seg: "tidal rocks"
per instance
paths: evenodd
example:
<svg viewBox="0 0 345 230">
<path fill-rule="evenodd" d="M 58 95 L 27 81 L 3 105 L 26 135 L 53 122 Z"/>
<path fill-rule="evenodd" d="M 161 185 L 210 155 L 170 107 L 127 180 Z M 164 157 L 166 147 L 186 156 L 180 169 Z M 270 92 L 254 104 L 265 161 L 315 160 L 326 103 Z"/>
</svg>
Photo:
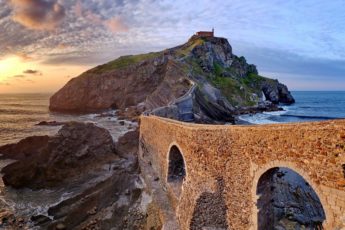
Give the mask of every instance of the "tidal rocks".
<svg viewBox="0 0 345 230">
<path fill-rule="evenodd" d="M 49 121 L 43 121 L 36 124 L 38 126 L 61 126 L 65 124 L 65 122 Z"/>
<path fill-rule="evenodd" d="M 108 131 L 93 124 L 71 122 L 63 126 L 55 136 L 30 137 L 23 140 L 18 143 L 1 147 L 0 152 L 3 158 L 11 158 L 19 160 L 3 169 L 5 185 L 17 188 L 48 189 L 52 192 L 63 190 L 74 195 L 66 197 L 57 203 L 55 202 L 48 208 L 47 213 L 37 214 L 33 216 L 27 216 L 30 220 L 26 220 L 22 223 L 14 222 L 17 217 L 12 213 L 4 213 L 4 227 L 31 226 L 33 224 L 41 229 L 145 229 L 147 214 L 146 216 L 147 200 L 150 200 L 149 194 L 143 192 L 145 185 L 141 178 L 137 155 L 139 135 L 138 130 L 129 132 L 119 138 L 118 142 L 114 143 Z M 27 201 L 30 202 L 31 197 L 27 196 Z M 74 190 L 78 187 L 78 193 Z"/>
<path fill-rule="evenodd" d="M 275 104 L 282 103 L 287 104 L 291 104 L 295 102 L 295 101 L 288 89 L 285 85 L 280 83 L 276 80 L 269 80 L 263 82 L 262 87 L 263 92 L 267 100 L 268 100 Z"/>
<path fill-rule="evenodd" d="M 98 167 L 99 167 L 108 161 L 117 157 L 115 153 L 115 146 L 111 136 L 107 130 L 98 127 L 90 123 L 82 123 L 72 122 L 64 125 L 56 135 L 52 137 L 42 136 L 44 137 L 30 137 L 23 140 L 17 144 L 9 145 L 0 148 L 0 152 L 6 157 L 18 160 L 18 161 L 3 168 L 2 173 L 4 174 L 3 179 L 5 185 L 17 188 L 24 187 L 34 188 L 35 189 L 53 186 L 64 181 L 69 180 Z"/>
</svg>

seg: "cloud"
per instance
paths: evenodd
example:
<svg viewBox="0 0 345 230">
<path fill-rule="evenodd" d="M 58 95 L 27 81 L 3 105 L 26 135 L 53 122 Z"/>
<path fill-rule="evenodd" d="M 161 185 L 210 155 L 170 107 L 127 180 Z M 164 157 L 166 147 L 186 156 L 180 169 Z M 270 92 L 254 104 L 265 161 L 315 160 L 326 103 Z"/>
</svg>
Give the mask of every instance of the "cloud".
<svg viewBox="0 0 345 230">
<path fill-rule="evenodd" d="M 114 33 L 121 32 L 127 32 L 129 29 L 127 25 L 123 23 L 122 19 L 118 17 L 115 17 L 105 21 L 104 24 L 110 31 Z"/>
<path fill-rule="evenodd" d="M 215 26 L 216 36 L 228 38 L 235 54 L 245 56 L 250 63 L 256 64 L 260 72 L 267 73 L 272 73 L 273 77 L 280 79 L 284 76 L 302 84 L 302 80 L 317 79 L 326 81 L 340 79 L 344 79 L 345 51 L 345 27 L 343 15 L 344 0 L 334 0 L 327 2 L 320 0 L 310 0 L 300 1 L 296 0 L 284 1 L 275 0 L 253 1 L 234 0 L 230 1 L 216 0 L 200 0 L 197 5 L 192 1 L 177 0 L 173 1 L 141 0 L 0 0 L 0 57 L 20 52 L 29 55 L 28 60 L 32 56 L 39 64 L 56 65 L 74 65 L 93 66 L 112 60 L 121 55 L 142 53 L 161 50 L 181 44 L 187 40 L 197 30 L 208 30 Z M 14 22 L 12 18 L 22 14 L 31 16 L 32 12 L 36 19 L 39 14 L 40 18 L 34 21 L 34 26 L 43 28 L 39 30 L 26 30 L 18 23 Z M 54 15 L 54 5 L 60 5 L 60 17 L 52 23 L 47 20 L 48 15 Z M 52 32 L 47 32 L 44 28 L 51 28 L 51 24 L 59 30 Z M 57 26 L 62 22 L 64 26 Z M 32 28 L 32 23 L 27 27 Z"/>
<path fill-rule="evenodd" d="M 30 83 L 34 83 L 36 82 L 30 79 L 26 79 L 26 82 Z"/>
<path fill-rule="evenodd" d="M 19 79 L 17 80 L 22 79 L 26 79 L 26 81 L 31 82 L 33 81 L 29 79 L 27 79 L 30 75 L 33 76 L 31 75 L 36 75 L 41 76 L 42 74 L 41 72 L 37 70 L 28 69 L 22 72 L 24 73 L 22 74 L 13 75 L 12 78 Z"/>
<path fill-rule="evenodd" d="M 62 21 L 65 16 L 65 8 L 55 0 L 45 1 L 47 0 L 9 0 L 14 10 L 13 20 L 17 22 L 30 29 L 41 30 L 51 30 L 57 27 Z"/>
<path fill-rule="evenodd" d="M 19 75 L 15 75 L 11 77 L 15 78 L 25 78 L 26 76 L 21 74 Z"/>
<path fill-rule="evenodd" d="M 251 46 L 245 46 L 237 45 L 237 50 L 236 54 L 244 55 L 249 63 L 254 63 L 258 68 L 259 72 L 274 72 L 284 74 L 292 74 L 305 75 L 305 79 L 313 75 L 313 79 L 320 79 L 329 80 L 337 78 L 344 78 L 345 74 L 345 60 L 336 60 L 314 57 L 316 58 L 305 57 L 285 50 L 281 50 Z"/>
<path fill-rule="evenodd" d="M 11 84 L 7 82 L 0 82 L 0 86 L 10 86 Z"/>
<path fill-rule="evenodd" d="M 96 25 L 102 26 L 109 30 L 109 31 L 113 33 L 122 32 L 127 32 L 129 29 L 128 25 L 124 23 L 123 19 L 119 16 L 111 17 L 107 19 L 107 16 L 103 16 L 99 14 L 94 12 L 94 10 L 92 10 L 94 6 L 91 6 L 90 9 L 86 9 L 80 0 L 78 0 L 74 6 L 73 10 L 78 17 L 82 17 L 86 19 L 93 24 Z M 113 5 L 117 5 L 116 1 Z"/>
<path fill-rule="evenodd" d="M 14 54 L 19 57 L 24 61 L 31 61 L 35 59 L 29 55 L 25 53 L 18 52 Z"/>
<path fill-rule="evenodd" d="M 25 74 L 37 75 L 41 75 L 43 74 L 39 71 L 37 70 L 33 70 L 29 69 L 22 72 Z"/>
</svg>

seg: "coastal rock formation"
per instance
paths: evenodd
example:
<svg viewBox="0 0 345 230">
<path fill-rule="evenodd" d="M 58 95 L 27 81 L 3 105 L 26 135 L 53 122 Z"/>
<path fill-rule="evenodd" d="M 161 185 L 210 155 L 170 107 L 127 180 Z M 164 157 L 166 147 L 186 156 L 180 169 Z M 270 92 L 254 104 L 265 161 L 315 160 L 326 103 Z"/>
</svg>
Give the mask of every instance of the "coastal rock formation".
<svg viewBox="0 0 345 230">
<path fill-rule="evenodd" d="M 124 110 L 129 107 L 136 106 L 141 103 L 145 103 L 145 108 L 148 109 L 165 105 L 172 100 L 181 96 L 187 91 L 190 86 L 189 82 L 184 79 L 188 79 L 180 64 L 168 59 L 166 55 L 158 53 L 150 53 L 150 54 L 135 56 L 128 56 L 122 57 L 112 62 L 99 66 L 84 73 L 80 76 L 71 80 L 59 91 L 50 98 L 50 110 L 56 111 L 73 112 L 84 112 L 105 110 L 110 108 Z"/>
<path fill-rule="evenodd" d="M 15 188 L 25 187 L 34 188 L 34 189 L 52 186 L 62 182 L 66 180 L 70 180 L 82 174 L 101 166 L 107 162 L 117 158 L 115 151 L 115 146 L 111 136 L 107 130 L 98 127 L 90 123 L 86 124 L 82 123 L 71 122 L 63 126 L 56 136 L 50 137 L 46 136 L 26 138 L 17 144 L 8 145 L 0 148 L 0 152 L 3 158 L 12 158 L 18 161 L 7 166 L 2 170 L 4 183 Z"/>
<path fill-rule="evenodd" d="M 3 179 L 6 185 L 14 187 L 19 194 L 22 188 L 41 189 L 47 189 L 51 192 L 65 191 L 74 195 L 63 198 L 57 203 L 53 202 L 46 211 L 21 217 L 9 210 L 0 212 L 3 222 L 0 223 L 0 227 L 11 229 L 27 226 L 31 229 L 36 225 L 40 229 L 158 229 L 157 225 L 150 223 L 159 223 L 156 209 L 141 177 L 137 156 L 139 135 L 138 130 L 128 132 L 119 138 L 118 142 L 114 143 L 108 131 L 93 124 L 71 122 L 64 125 L 56 135 L 51 137 L 47 136 L 28 137 L 17 143 L 0 147 L 1 159 L 10 158 L 18 160 L 3 169 Z M 26 201 L 30 202 L 34 197 L 29 195 Z M 47 200 L 51 199 L 47 196 Z"/>
<path fill-rule="evenodd" d="M 290 104 L 294 103 L 295 101 L 291 94 L 289 92 L 287 86 L 278 82 L 278 80 L 274 80 L 269 82 L 267 81 L 262 84 L 262 89 L 265 96 L 267 100 L 268 100 L 275 104 L 281 103 Z"/>
<path fill-rule="evenodd" d="M 260 179 L 258 187 L 258 194 L 260 197 L 257 204 L 259 209 L 258 218 L 258 230 L 273 229 L 323 229 L 322 224 L 326 217 L 321 203 L 316 193 L 304 179 L 296 173 L 286 168 L 273 168 L 265 173 Z"/>
<path fill-rule="evenodd" d="M 213 63 L 218 63 L 226 68 L 232 66 L 233 59 L 232 48 L 228 42 L 225 38 L 220 38 L 210 37 L 207 38 L 208 42 L 204 42 L 197 45 L 192 49 L 191 54 L 194 58 L 198 59 L 202 68 L 207 72 L 211 72 L 215 70 Z M 194 40 L 198 40 L 199 36 L 193 36 L 189 42 L 193 43 Z M 188 49 L 189 44 L 188 43 L 184 46 Z"/>
<path fill-rule="evenodd" d="M 240 112 L 253 111 L 276 110 L 279 103 L 291 104 L 295 101 L 286 86 L 275 80 L 260 76 L 255 65 L 248 64 L 245 58 L 236 56 L 232 52 L 232 48 L 227 39 L 215 37 L 192 36 L 185 44 L 159 52 L 138 55 L 124 56 L 103 65 L 98 66 L 69 81 L 66 85 L 50 98 L 50 110 L 68 112 L 84 112 L 111 109 L 117 109 L 120 114 L 126 114 L 127 118 L 132 118 L 145 111 L 151 111 L 159 107 L 167 107 L 163 110 L 159 110 L 158 114 L 166 114 L 173 115 L 176 120 L 193 121 L 202 123 L 219 122 L 227 122 L 233 120 L 232 116 Z M 192 104 L 183 103 L 183 109 L 177 104 L 178 98 L 185 97 L 187 93 L 191 94 Z M 128 110 L 136 112 L 128 114 Z M 200 90 L 188 91 L 196 88 Z M 216 117 L 211 114 L 218 114 Z"/>
</svg>

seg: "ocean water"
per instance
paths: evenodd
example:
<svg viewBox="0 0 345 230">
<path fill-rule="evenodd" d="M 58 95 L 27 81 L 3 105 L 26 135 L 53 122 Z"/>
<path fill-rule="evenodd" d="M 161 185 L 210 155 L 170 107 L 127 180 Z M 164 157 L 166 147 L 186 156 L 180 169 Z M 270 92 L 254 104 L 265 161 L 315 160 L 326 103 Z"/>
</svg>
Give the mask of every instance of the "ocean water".
<svg viewBox="0 0 345 230">
<path fill-rule="evenodd" d="M 115 140 L 129 129 L 135 128 L 136 124 L 131 122 L 125 122 L 125 125 L 120 125 L 118 119 L 114 116 L 110 117 L 104 116 L 99 116 L 99 114 L 69 115 L 57 113 L 52 113 L 48 110 L 50 94 L 0 94 L 0 146 L 5 144 L 14 143 L 26 137 L 34 135 L 54 135 L 62 126 L 50 127 L 52 126 L 37 126 L 36 124 L 42 121 L 57 121 L 61 122 L 72 121 L 80 121 L 97 123 L 97 125 L 108 129 Z M 106 111 L 110 114 L 114 114 L 116 111 Z"/>
<path fill-rule="evenodd" d="M 5 144 L 14 143 L 26 137 L 36 135 L 54 135 L 62 126 L 37 126 L 36 124 L 42 121 L 56 121 L 60 122 L 75 121 L 92 122 L 101 127 L 108 129 L 115 141 L 128 130 L 136 129 L 137 123 L 125 121 L 124 125 L 120 125 L 120 120 L 114 115 L 116 111 L 107 111 L 104 113 L 111 116 L 100 116 L 100 114 L 69 115 L 57 113 L 50 113 L 48 109 L 50 94 L 0 94 L 0 146 Z M 9 209 L 20 215 L 36 215 L 40 214 L 47 215 L 48 208 L 66 199 L 76 195 L 87 188 L 104 180 L 111 175 L 107 164 L 103 171 L 96 172 L 89 177 L 93 178 L 83 183 L 72 183 L 68 186 L 49 190 L 14 189 L 10 187 L 5 187 L 2 180 L 0 178 L 0 210 L 5 209 Z M 0 160 L 0 170 L 7 165 L 13 162 L 13 160 Z"/>
<path fill-rule="evenodd" d="M 285 111 L 270 112 L 266 112 L 258 114 L 250 115 L 246 115 L 240 116 L 240 119 L 247 121 L 254 124 L 263 124 L 282 123 L 297 122 L 320 121 L 325 120 L 345 118 L 345 91 L 293 91 L 292 94 L 297 102 L 289 106 L 282 106 Z"/>
</svg>

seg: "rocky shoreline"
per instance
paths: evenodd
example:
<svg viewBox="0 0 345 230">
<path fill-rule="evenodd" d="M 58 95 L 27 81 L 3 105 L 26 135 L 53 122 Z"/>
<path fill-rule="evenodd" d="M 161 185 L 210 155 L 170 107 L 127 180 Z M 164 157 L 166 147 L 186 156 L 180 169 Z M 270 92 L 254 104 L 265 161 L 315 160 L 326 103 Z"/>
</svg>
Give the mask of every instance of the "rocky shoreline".
<svg viewBox="0 0 345 230">
<path fill-rule="evenodd" d="M 16 161 L 2 168 L 3 180 L 7 188 L 9 185 L 13 192 L 28 194 L 27 202 L 33 202 L 35 192 L 49 190 L 58 192 L 62 190 L 73 193 L 66 198 L 50 205 L 45 213 L 22 216 L 9 206 L 4 205 L 1 212 L 0 225 L 3 229 L 23 228 L 56 229 L 139 229 L 146 224 L 147 199 L 150 199 L 147 192 L 143 193 L 145 189 L 145 184 L 141 178 L 137 155 L 138 141 L 138 131 L 129 131 L 114 144 L 108 131 L 93 124 L 72 122 L 65 124 L 55 136 L 28 137 L 16 144 L 7 145 L 0 147 L 1 160 L 10 158 Z"/>
</svg>

